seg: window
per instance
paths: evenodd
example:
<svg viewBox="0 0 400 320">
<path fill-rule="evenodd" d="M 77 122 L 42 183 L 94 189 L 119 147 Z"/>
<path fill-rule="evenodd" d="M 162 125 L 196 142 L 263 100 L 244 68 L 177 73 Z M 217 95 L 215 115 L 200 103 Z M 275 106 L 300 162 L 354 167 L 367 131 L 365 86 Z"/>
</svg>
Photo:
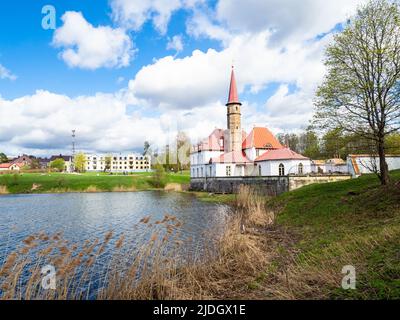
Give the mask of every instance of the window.
<svg viewBox="0 0 400 320">
<path fill-rule="evenodd" d="M 197 167 L 196 171 L 197 171 L 196 177 L 199 177 L 199 169 Z"/>
<path fill-rule="evenodd" d="M 256 149 L 256 157 L 259 157 L 260 155 L 260 149 Z"/>
<path fill-rule="evenodd" d="M 231 166 L 226 166 L 226 176 L 231 176 Z"/>
<path fill-rule="evenodd" d="M 262 174 L 262 169 L 260 164 L 258 168 L 259 170 L 259 176 L 263 175 Z"/>
<path fill-rule="evenodd" d="M 209 175 L 211 178 L 212 174 L 212 167 L 210 167 L 209 170 Z"/>
<path fill-rule="evenodd" d="M 203 168 L 201 168 L 201 175 L 203 178 L 204 175 Z"/>
<path fill-rule="evenodd" d="M 283 164 L 281 163 L 279 166 L 279 176 L 284 176 L 285 174 L 285 169 Z"/>
<path fill-rule="evenodd" d="M 298 174 L 301 174 L 299 175 L 303 174 L 304 169 L 303 171 L 304 168 L 302 163 L 301 162 L 298 166 Z"/>
</svg>

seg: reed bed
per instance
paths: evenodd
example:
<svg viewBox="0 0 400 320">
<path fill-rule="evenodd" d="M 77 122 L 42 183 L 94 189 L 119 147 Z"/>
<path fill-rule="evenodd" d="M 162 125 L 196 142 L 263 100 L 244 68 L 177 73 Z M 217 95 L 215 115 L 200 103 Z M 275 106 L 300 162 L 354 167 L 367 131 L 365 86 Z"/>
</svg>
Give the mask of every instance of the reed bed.
<svg viewBox="0 0 400 320">
<path fill-rule="evenodd" d="M 70 243 L 64 239 L 62 233 L 48 235 L 43 232 L 27 237 L 16 251 L 11 252 L 0 267 L 0 299 L 167 299 L 202 299 L 243 298 L 248 290 L 247 284 L 268 266 L 269 258 L 265 253 L 266 242 L 248 230 L 261 230 L 270 226 L 274 220 L 273 214 L 265 209 L 265 200 L 251 189 L 243 187 L 238 195 L 235 210 L 227 220 L 224 229 L 219 238 L 214 241 L 200 245 L 204 250 L 196 254 L 186 249 L 194 245 L 192 239 L 182 240 L 181 234 L 182 222 L 172 215 L 167 215 L 161 220 L 153 222 L 151 216 L 143 218 L 139 223 L 146 226 L 152 232 L 150 237 L 132 242 L 128 235 L 109 232 L 102 237 L 87 241 L 81 244 Z M 43 276 L 42 267 L 46 265 L 53 265 L 56 271 L 56 289 L 46 289 L 42 287 Z M 99 264 L 103 267 L 102 277 L 96 276 Z"/>
</svg>

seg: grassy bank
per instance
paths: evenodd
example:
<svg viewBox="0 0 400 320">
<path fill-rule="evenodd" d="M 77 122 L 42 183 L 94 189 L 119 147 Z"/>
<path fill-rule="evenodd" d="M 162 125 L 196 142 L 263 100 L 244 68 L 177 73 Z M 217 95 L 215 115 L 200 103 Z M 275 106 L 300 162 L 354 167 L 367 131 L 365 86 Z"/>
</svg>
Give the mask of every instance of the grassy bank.
<svg viewBox="0 0 400 320">
<path fill-rule="evenodd" d="M 388 186 L 382 187 L 374 175 L 364 176 L 358 179 L 323 185 L 311 185 L 270 200 L 269 204 L 277 214 L 277 225 L 295 241 L 292 245 L 284 247 L 286 261 L 290 261 L 283 266 L 287 284 L 277 283 L 273 295 L 278 292 L 285 298 L 341 298 L 386 299 L 400 298 L 400 170 L 391 173 L 392 183 Z M 347 265 L 355 266 L 357 279 L 356 290 L 341 290 L 342 268 Z M 271 284 L 273 275 L 264 282 Z"/>
<path fill-rule="evenodd" d="M 4 175 L 0 175 L 0 193 L 4 194 L 8 193 L 13 194 L 42 193 L 75 192 L 86 192 L 135 191 L 156 189 L 155 185 L 158 186 L 152 173 L 139 173 L 126 176 L 122 175 L 118 175 L 94 174 L 90 173 L 78 175 L 71 174 L 51 173 L 44 174 L 34 173 L 22 173 L 24 174 Z M 176 185 L 186 185 L 190 183 L 190 177 L 188 172 L 173 174 L 167 174 L 163 180 L 162 186 L 166 186 L 169 184 L 176 187 Z"/>
</svg>

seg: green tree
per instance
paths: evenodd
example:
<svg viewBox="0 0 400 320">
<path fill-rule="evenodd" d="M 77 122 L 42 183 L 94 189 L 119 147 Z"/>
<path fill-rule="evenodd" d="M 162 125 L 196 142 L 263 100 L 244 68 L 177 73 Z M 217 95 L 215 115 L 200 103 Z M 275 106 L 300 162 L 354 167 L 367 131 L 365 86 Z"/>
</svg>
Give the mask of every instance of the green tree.
<svg viewBox="0 0 400 320">
<path fill-rule="evenodd" d="M 38 159 L 37 158 L 33 158 L 35 159 L 32 159 L 30 166 L 30 169 L 40 169 L 40 163 Z"/>
<path fill-rule="evenodd" d="M 317 159 L 321 157 L 320 143 L 319 139 L 317 135 L 312 129 L 310 126 L 303 135 L 302 139 L 304 146 L 302 154 L 307 157 L 311 158 L 312 159 Z"/>
<path fill-rule="evenodd" d="M 106 157 L 105 155 L 105 161 L 104 172 L 112 170 L 111 169 L 112 157 L 111 155 L 107 155 Z"/>
<path fill-rule="evenodd" d="M 49 167 L 50 165 L 50 168 L 58 171 L 61 172 L 65 170 L 65 163 L 64 159 L 60 158 L 59 158 L 50 162 Z"/>
<path fill-rule="evenodd" d="M 74 166 L 76 171 L 82 173 L 86 171 L 86 165 L 87 161 L 86 156 L 84 153 L 79 153 L 75 155 L 74 160 Z"/>
<path fill-rule="evenodd" d="M 355 17 L 351 19 L 343 31 L 334 36 L 334 41 L 327 49 L 325 62 L 328 72 L 323 84 L 318 89 L 315 102 L 316 108 L 315 122 L 322 128 L 339 128 L 343 131 L 361 136 L 373 142 L 376 152 L 379 156 L 379 165 L 376 172 L 383 186 L 389 182 L 389 174 L 385 154 L 385 141 L 386 137 L 400 128 L 400 94 L 399 90 L 400 62 L 400 14 L 399 5 L 385 0 L 372 0 L 360 7 Z"/>
<path fill-rule="evenodd" d="M 388 135 L 386 138 L 386 148 L 389 153 L 399 155 L 400 153 L 400 134 L 398 133 L 393 133 L 395 134 Z"/>
<path fill-rule="evenodd" d="M 5 163 L 7 163 L 9 161 L 7 156 L 5 155 L 7 154 L 1 153 L 0 154 L 0 164 Z"/>
<path fill-rule="evenodd" d="M 158 164 L 154 166 L 154 174 L 153 174 L 151 182 L 153 186 L 157 188 L 161 188 L 165 186 L 166 184 L 166 173 L 164 167 L 160 164 Z"/>
<path fill-rule="evenodd" d="M 348 153 L 346 148 L 348 142 L 346 136 L 340 128 L 336 128 L 326 132 L 322 138 L 322 147 L 323 153 L 325 158 L 341 158 L 345 159 Z"/>
</svg>

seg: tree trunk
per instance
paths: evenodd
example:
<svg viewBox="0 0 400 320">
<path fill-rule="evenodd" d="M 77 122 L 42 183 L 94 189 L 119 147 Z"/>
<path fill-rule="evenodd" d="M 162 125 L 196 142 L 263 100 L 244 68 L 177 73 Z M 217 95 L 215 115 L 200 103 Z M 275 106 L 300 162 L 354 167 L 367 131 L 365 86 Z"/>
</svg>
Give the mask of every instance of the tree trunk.
<svg viewBox="0 0 400 320">
<path fill-rule="evenodd" d="M 380 167 L 379 170 L 380 172 L 379 177 L 382 185 L 387 185 L 389 182 L 389 175 L 388 164 L 387 166 L 385 151 L 384 138 L 379 138 L 377 148 L 378 146 L 378 151 Z"/>
</svg>

